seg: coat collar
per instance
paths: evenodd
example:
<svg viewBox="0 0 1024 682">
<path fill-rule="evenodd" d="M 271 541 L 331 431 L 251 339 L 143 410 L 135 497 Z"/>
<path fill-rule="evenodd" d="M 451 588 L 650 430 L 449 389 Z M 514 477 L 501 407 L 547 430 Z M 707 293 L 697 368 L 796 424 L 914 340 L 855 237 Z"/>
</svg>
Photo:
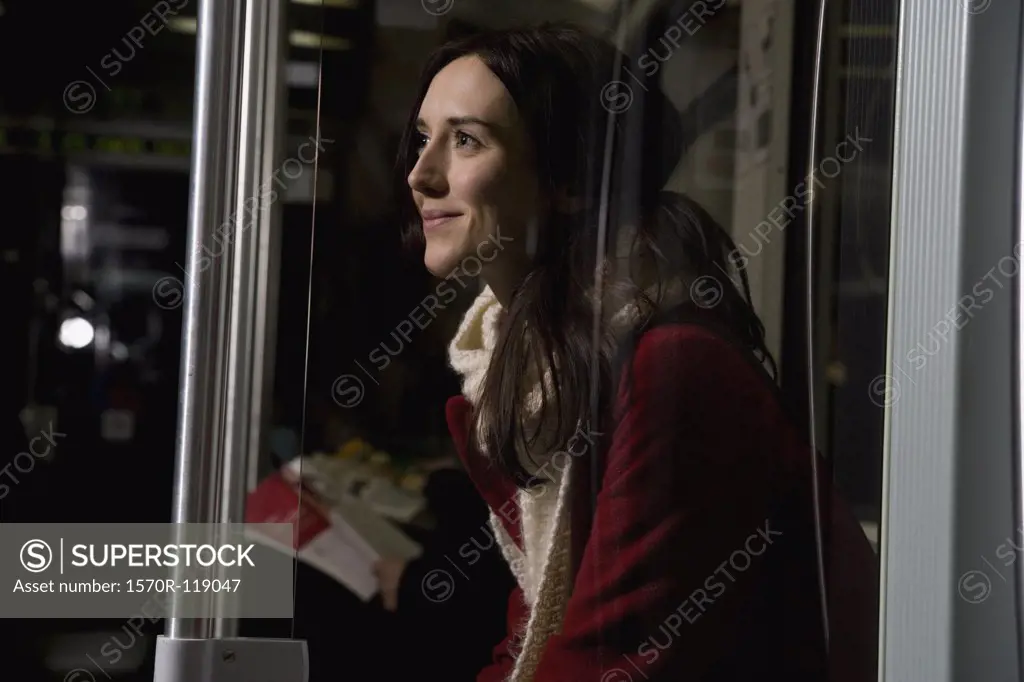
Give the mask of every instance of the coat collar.
<svg viewBox="0 0 1024 682">
<path fill-rule="evenodd" d="M 518 547 L 522 547 L 521 529 L 512 507 L 516 502 L 517 487 L 512 478 L 506 475 L 488 458 L 482 456 L 471 448 L 469 438 L 472 419 L 473 405 L 462 395 L 457 395 L 448 399 L 446 407 L 446 418 L 459 458 L 468 475 L 494 515 L 500 519 L 503 526 Z"/>
</svg>

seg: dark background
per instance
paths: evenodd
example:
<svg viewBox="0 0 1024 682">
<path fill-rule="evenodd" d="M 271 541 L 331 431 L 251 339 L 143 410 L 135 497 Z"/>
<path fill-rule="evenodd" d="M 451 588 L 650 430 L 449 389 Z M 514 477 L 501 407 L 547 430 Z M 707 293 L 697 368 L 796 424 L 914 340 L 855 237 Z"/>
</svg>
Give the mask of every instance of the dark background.
<svg viewBox="0 0 1024 682">
<path fill-rule="evenodd" d="M 49 406 L 57 413 L 56 430 L 68 435 L 0 500 L 0 522 L 170 522 L 179 377 L 181 308 L 166 310 L 153 304 L 152 285 L 160 276 L 177 275 L 185 258 L 195 36 L 163 29 L 132 52 L 123 37 L 153 9 L 154 2 L 79 3 L 0 0 L 0 207 L 0 276 L 6 337 L 0 370 L 0 467 L 25 447 L 25 436 L 40 432 L 17 419 L 27 405 Z M 306 452 L 334 448 L 339 433 L 364 435 L 381 449 L 416 456 L 442 455 L 448 448 L 442 401 L 459 390 L 443 355 L 459 311 L 437 322 L 389 368 L 378 396 L 354 410 L 341 410 L 331 401 L 330 384 L 388 336 L 435 284 L 416 257 L 400 251 L 398 226 L 387 191 L 359 206 L 357 142 L 382 114 L 371 96 L 375 86 L 411 91 L 418 57 L 405 58 L 401 81 L 379 66 L 380 60 L 476 27 L 452 21 L 445 27 L 383 31 L 380 18 L 398 5 L 364 0 L 349 7 L 288 4 L 289 29 L 346 41 L 346 50 L 289 46 L 289 62 L 321 64 L 321 88 L 299 85 L 288 89 L 288 131 L 297 141 L 315 134 L 318 115 L 324 136 L 338 140 L 320 159 L 333 178 L 333 190 L 319 197 L 284 204 L 274 395 L 280 424 L 303 434 Z M 875 140 L 866 162 L 847 174 L 820 211 L 821 229 L 835 233 L 833 251 L 816 257 L 831 264 L 826 319 L 813 321 L 834 350 L 822 363 L 840 363 L 847 378 L 826 387 L 827 430 L 818 446 L 833 458 L 838 482 L 866 519 L 878 520 L 881 474 L 882 409 L 866 400 L 864 388 L 884 365 L 885 311 L 887 271 L 890 197 L 885 183 L 890 167 L 894 2 L 876 0 L 836 4 L 835 27 L 888 27 L 890 32 L 848 33 L 832 47 L 838 67 L 827 71 L 833 129 L 870 129 Z M 351 660 L 395 655 L 395 644 L 374 642 L 375 634 L 392 626 L 378 608 L 363 605 L 319 574 L 300 567 L 295 633 L 309 638 L 317 669 L 359 676 Z M 5 677 L 22 680 L 61 680 L 69 664 L 46 664 L 55 653 L 79 662 L 94 644 L 68 644 L 57 635 L 118 632 L 123 621 L 0 620 L 0 651 L 5 657 Z M 797 415 L 807 418 L 805 232 L 787 231 L 783 391 Z M 814 12 L 797 12 L 791 112 L 791 186 L 807 175 L 805 170 Z M 92 221 L 108 226 L 79 261 L 61 254 L 63 207 L 75 186 L 91 187 Z M 90 348 L 73 352 L 57 344 L 60 322 L 72 314 L 86 316 L 132 350 L 127 360 Z M 135 414 L 135 432 L 125 441 L 103 437 L 103 415 L 113 408 Z M 95 89 L 95 105 L 86 113 L 70 112 L 64 91 L 77 80 Z M 252 623 L 248 634 L 291 636 L 293 623 Z M 382 156 L 393 159 L 394 131 L 377 134 Z M 123 68 L 112 77 L 100 65 L 116 48 Z M 659 11 L 663 22 L 679 15 L 685 2 L 665 2 Z M 145 663 L 122 679 L 153 679 Z M 197 0 L 189 1 L 177 17 L 195 17 Z"/>
</svg>

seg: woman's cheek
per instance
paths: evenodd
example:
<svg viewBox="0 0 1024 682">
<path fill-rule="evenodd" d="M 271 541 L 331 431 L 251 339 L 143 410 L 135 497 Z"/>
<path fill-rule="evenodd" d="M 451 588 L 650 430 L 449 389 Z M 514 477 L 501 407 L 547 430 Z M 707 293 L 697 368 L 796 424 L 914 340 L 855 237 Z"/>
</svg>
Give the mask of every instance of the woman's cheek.
<svg viewBox="0 0 1024 682">
<path fill-rule="evenodd" d="M 459 200 L 475 209 L 483 209 L 489 205 L 496 205 L 501 203 L 500 199 L 511 189 L 502 182 L 502 169 L 500 164 L 483 160 L 467 160 L 456 167 L 450 177 L 450 182 L 453 195 Z"/>
</svg>

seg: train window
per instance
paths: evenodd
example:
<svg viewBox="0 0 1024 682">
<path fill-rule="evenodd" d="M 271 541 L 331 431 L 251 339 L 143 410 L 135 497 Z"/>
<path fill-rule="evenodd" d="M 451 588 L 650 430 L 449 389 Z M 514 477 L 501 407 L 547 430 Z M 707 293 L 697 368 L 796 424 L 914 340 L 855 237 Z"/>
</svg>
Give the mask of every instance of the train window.
<svg viewBox="0 0 1024 682">
<path fill-rule="evenodd" d="M 492 677 L 519 682 L 764 677 L 864 681 L 878 679 L 882 575 L 899 587 L 892 613 L 907 614 L 907 534 L 916 442 L 952 443 L 982 433 L 986 468 L 957 463 L 957 494 L 914 497 L 912 511 L 946 514 L 940 503 L 960 501 L 934 564 L 953 548 L 966 580 L 950 592 L 962 636 L 980 651 L 979 620 L 1010 624 L 1013 607 L 988 599 L 992 577 L 971 567 L 975 552 L 986 558 L 1015 474 L 1000 437 L 1014 428 L 1009 382 L 964 350 L 969 343 L 1001 358 L 1011 333 L 1000 297 L 959 336 L 915 328 L 914 306 L 951 293 L 928 268 L 947 258 L 957 277 L 980 281 L 1002 236 L 1013 176 L 1002 87 L 1016 58 L 1018 11 L 960 0 L 956 17 L 921 0 L 291 0 L 80 9 L 54 20 L 38 8 L 0 7 L 0 55 L 14 63 L 33 47 L 32 28 L 57 22 L 50 35 L 69 50 L 96 56 L 83 70 L 13 73 L 0 88 L 0 160 L 18 229 L 0 233 L 12 328 L 26 328 L 22 356 L 11 356 L 11 449 L 57 422 L 66 439 L 15 486 L 0 482 L 3 521 L 176 521 L 217 512 L 249 522 L 260 544 L 293 559 L 292 618 L 174 619 L 133 633 L 147 646 L 124 650 L 115 662 L 89 658 L 123 623 L 69 621 L 13 633 L 19 670 L 71 679 L 77 673 L 154 675 L 153 639 L 222 636 L 307 641 L 311 680 L 406 679 L 424 672 L 456 681 Z M 952 54 L 931 57 L 953 70 L 962 59 L 972 94 L 942 128 L 928 117 L 958 92 L 963 73 L 930 83 L 922 46 L 947 37 Z M 985 415 L 947 405 L 946 441 L 913 440 L 933 394 L 960 404 L 984 394 Z M 970 181 L 944 173 L 961 152 L 978 166 Z M 920 141 L 948 128 L 962 136 L 939 154 Z M 914 252 L 928 238 L 921 216 L 941 204 L 936 243 Z M 962 214 L 984 228 L 962 238 L 949 227 Z M 82 34 L 80 26 L 100 10 L 105 32 Z M 899 95 L 899 57 L 916 76 Z M 935 172 L 941 197 L 913 184 L 930 185 L 923 158 Z M 928 345 L 956 347 L 955 362 Z"/>
<path fill-rule="evenodd" d="M 877 665 L 878 575 L 883 401 L 866 388 L 884 368 L 896 4 L 828 3 L 814 170 L 808 167 L 817 20 L 786 3 L 724 2 L 601 3 L 381 3 L 371 26 L 372 47 L 358 43 L 322 66 L 321 127 L 334 146 L 325 159 L 335 178 L 330 197 L 319 194 L 311 233 L 284 235 L 282 285 L 296 302 L 309 282 L 308 342 L 304 307 L 281 305 L 276 395 L 283 411 L 305 404 L 299 442 L 303 478 L 351 519 L 370 509 L 392 527 L 362 535 L 376 554 L 368 602 L 354 601 L 349 616 L 388 633 L 388 612 L 421 633 L 403 660 L 366 653 L 345 665 L 381 677 L 425 665 L 469 678 L 481 668 L 528 660 L 541 630 L 508 633 L 505 620 L 536 590 L 565 611 L 567 637 L 583 636 L 593 624 L 583 607 L 516 562 L 516 533 L 539 532 L 526 517 L 560 495 L 515 496 L 555 489 L 591 504 L 565 522 L 593 548 L 566 548 L 582 568 L 573 590 L 606 599 L 595 567 L 641 574 L 649 563 L 681 561 L 671 538 L 704 546 L 658 600 L 676 607 L 646 609 L 616 635 L 622 642 L 593 656 L 602 679 L 642 679 L 670 673 L 685 660 L 739 677 L 743 663 L 716 658 L 730 635 L 715 629 L 756 573 L 786 570 L 799 578 L 778 587 L 800 605 L 800 622 L 820 664 L 874 680 Z M 619 422 L 600 422 L 623 358 L 607 357 L 608 385 L 589 381 L 606 366 L 590 340 L 592 309 L 574 313 L 564 302 L 586 303 L 583 290 L 615 309 L 597 325 L 627 348 L 642 349 L 667 334 L 680 351 L 659 351 L 654 395 L 632 429 L 652 429 L 628 448 Z M 699 449 L 704 434 L 729 452 L 774 452 L 806 475 L 777 479 L 789 493 L 725 514 L 724 500 L 777 475 L 756 465 L 727 476 L 723 461 Z M 490 416 L 551 414 L 582 405 L 597 424 L 574 431 L 552 422 L 530 436 L 469 428 Z M 498 377 L 516 377 L 537 353 L 556 358 L 558 393 L 540 392 L 542 410 Z M 628 536 L 593 532 L 613 518 L 651 536 L 638 565 L 629 564 Z M 360 594 L 359 579 L 322 568 L 298 586 Z M 742 545 L 784 526 L 792 539 L 763 563 Z M 592 473 L 604 458 L 637 457 L 633 478 Z M 744 396 L 760 391 L 784 431 L 767 430 Z M 786 648 L 766 612 L 755 618 L 763 650 Z M 673 521 L 685 506 L 667 497 L 690 499 L 708 521 L 690 529 Z M 517 288 L 502 275 L 532 258 L 545 263 Z M 528 462 L 546 447 L 563 458 L 556 474 Z M 655 445 L 675 427 L 678 435 L 678 463 Z M 785 672 L 795 661 L 768 652 L 759 663 Z M 709 639 L 706 652 L 683 643 L 683 627 Z M 541 679 L 559 664 L 557 645 L 534 673 Z M 402 241 L 410 207 L 422 241 Z M 295 437 L 272 433 L 276 450 L 295 453 Z M 524 492 L 488 488 L 483 478 L 497 475 Z M 552 334 L 511 333 L 494 321 L 501 320 Z M 553 226 L 579 237 L 559 252 Z M 808 441 L 813 418 L 817 457 L 793 443 Z M 595 40 L 606 46 L 582 59 L 572 56 Z M 501 183 L 487 185 L 489 163 L 503 172 Z M 474 460 L 504 441 L 510 453 Z M 646 320 L 622 337 L 621 320 Z M 625 305 L 616 296 L 620 284 L 635 292 Z M 487 227 L 494 215 L 506 216 L 496 234 Z M 580 84 L 596 85 L 593 99 L 582 98 Z M 807 290 L 815 291 L 814 315 L 808 316 Z M 436 53 L 440 45 L 461 40 L 451 53 Z M 550 203 L 531 204 L 531 186 Z M 666 272 L 664 290 L 646 286 Z M 808 219 L 813 212 L 815 239 L 808 244 Z M 810 245 L 814 280 L 805 279 Z M 558 520 L 547 538 L 561 542 Z M 495 644 L 507 659 L 491 659 Z"/>
</svg>

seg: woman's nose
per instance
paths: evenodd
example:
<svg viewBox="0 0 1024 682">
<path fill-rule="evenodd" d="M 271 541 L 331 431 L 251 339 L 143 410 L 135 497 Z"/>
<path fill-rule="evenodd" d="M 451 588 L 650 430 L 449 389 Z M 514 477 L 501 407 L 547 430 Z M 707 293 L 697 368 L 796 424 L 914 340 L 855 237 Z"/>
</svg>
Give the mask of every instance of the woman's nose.
<svg viewBox="0 0 1024 682">
<path fill-rule="evenodd" d="M 409 174 L 407 180 L 408 184 L 412 190 L 430 196 L 436 196 L 445 194 L 447 190 L 447 184 L 443 165 L 435 154 L 431 154 L 428 150 L 424 150 Z"/>
</svg>

